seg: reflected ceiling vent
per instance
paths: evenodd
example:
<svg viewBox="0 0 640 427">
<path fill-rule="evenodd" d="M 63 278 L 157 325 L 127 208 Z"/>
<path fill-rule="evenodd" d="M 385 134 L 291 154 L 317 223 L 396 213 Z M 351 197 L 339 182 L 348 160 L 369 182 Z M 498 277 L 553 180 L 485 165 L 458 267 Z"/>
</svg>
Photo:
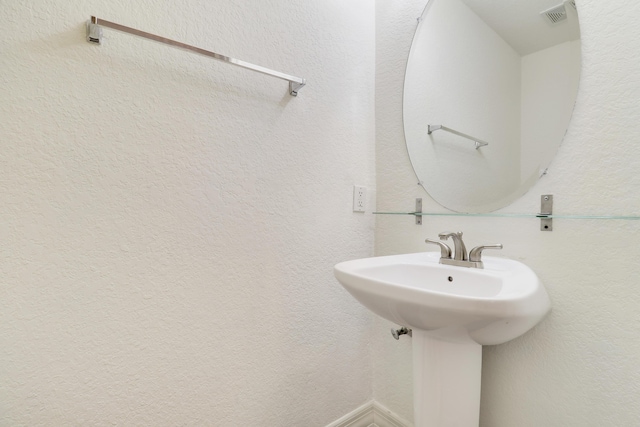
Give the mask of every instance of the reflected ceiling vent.
<svg viewBox="0 0 640 427">
<path fill-rule="evenodd" d="M 567 19 L 567 13 L 564 3 L 553 7 L 540 13 L 541 16 L 550 23 L 554 24 L 558 23 Z"/>
<path fill-rule="evenodd" d="M 573 7 L 574 10 L 577 10 L 577 8 L 575 0 L 570 0 L 565 2 L 566 3 Z"/>
</svg>

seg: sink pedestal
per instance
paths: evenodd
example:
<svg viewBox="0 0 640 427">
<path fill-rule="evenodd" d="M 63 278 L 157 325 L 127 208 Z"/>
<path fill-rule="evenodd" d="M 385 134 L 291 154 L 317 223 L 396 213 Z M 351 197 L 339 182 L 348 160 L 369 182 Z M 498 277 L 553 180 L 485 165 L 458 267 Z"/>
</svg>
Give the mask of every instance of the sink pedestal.
<svg viewBox="0 0 640 427">
<path fill-rule="evenodd" d="M 482 346 L 471 340 L 465 332 L 450 334 L 446 337 L 435 337 L 424 331 L 412 329 L 414 398 L 414 427 L 478 427 L 480 402 Z"/>
</svg>

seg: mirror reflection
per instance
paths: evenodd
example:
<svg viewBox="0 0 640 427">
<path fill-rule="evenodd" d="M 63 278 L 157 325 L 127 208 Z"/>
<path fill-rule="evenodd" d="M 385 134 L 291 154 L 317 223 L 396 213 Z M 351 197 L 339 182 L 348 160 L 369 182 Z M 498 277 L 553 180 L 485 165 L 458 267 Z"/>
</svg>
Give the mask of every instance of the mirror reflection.
<svg viewBox="0 0 640 427">
<path fill-rule="evenodd" d="M 568 127 L 578 89 L 580 69 L 580 37 L 576 7 L 574 1 L 542 0 L 515 1 L 511 0 L 430 0 L 424 10 L 413 40 L 405 78 L 403 110 L 406 143 L 411 161 L 420 183 L 435 200 L 449 209 L 460 212 L 488 212 L 506 206 L 525 192 L 545 173 Z"/>
</svg>

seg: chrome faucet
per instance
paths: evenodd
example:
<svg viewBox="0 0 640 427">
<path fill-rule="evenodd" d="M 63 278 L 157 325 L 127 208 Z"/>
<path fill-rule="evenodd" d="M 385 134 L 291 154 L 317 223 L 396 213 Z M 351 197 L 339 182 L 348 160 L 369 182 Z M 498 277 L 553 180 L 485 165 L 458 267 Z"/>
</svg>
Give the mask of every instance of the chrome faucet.
<svg viewBox="0 0 640 427">
<path fill-rule="evenodd" d="M 466 247 L 462 238 L 462 232 L 441 232 L 438 237 L 442 240 L 452 239 L 454 243 L 453 259 L 451 248 L 445 243 L 438 241 L 427 239 L 424 241 L 429 244 L 435 244 L 440 247 L 441 255 L 439 262 L 442 264 L 473 268 L 485 268 L 481 259 L 482 251 L 486 249 L 503 249 L 503 244 L 483 245 L 475 247 L 467 254 Z"/>
<path fill-rule="evenodd" d="M 450 236 L 454 243 L 454 260 L 464 261 L 468 260 L 467 255 L 466 247 L 462 239 L 463 232 L 443 232 L 438 235 L 441 240 L 447 240 Z"/>
</svg>

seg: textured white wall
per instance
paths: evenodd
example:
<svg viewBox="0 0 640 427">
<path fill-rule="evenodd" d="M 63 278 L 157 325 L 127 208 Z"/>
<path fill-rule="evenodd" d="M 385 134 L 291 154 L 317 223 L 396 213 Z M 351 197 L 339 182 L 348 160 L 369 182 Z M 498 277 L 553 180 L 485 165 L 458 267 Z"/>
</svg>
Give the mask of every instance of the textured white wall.
<svg viewBox="0 0 640 427">
<path fill-rule="evenodd" d="M 0 425 L 115 425 L 323 426 L 371 399 L 370 333 L 372 316 L 345 292 L 331 274 L 334 263 L 373 254 L 373 216 L 351 213 L 352 184 L 374 187 L 374 5 L 363 0 L 313 2 L 273 0 L 259 2 L 75 1 L 54 0 L 46 2 L 3 1 L 0 10 L 0 147 Z M 106 29 L 104 46 L 85 42 L 85 23 L 91 14 L 309 79 L 298 98 L 289 97 L 285 82 Z"/>
<path fill-rule="evenodd" d="M 509 343 L 484 349 L 481 427 L 600 426 L 640 426 L 640 339 L 640 266 L 639 223 L 630 221 L 578 220 L 554 220 L 554 232 L 540 233 L 538 220 L 494 218 L 428 218 L 423 226 L 414 226 L 412 217 L 390 216 L 376 218 L 376 251 L 379 255 L 426 250 L 422 240 L 446 229 L 464 230 L 468 245 L 501 241 L 505 247 L 501 255 L 521 260 L 533 268 L 545 283 L 552 301 L 552 312 L 536 329 Z M 640 61 L 640 4 L 629 0 L 579 0 L 583 53 L 580 89 L 573 119 L 567 136 L 546 177 L 505 212 L 537 212 L 541 194 L 554 194 L 556 213 L 613 214 L 640 214 L 640 119 L 640 77 L 638 65 Z M 416 20 L 425 0 L 397 1 L 377 0 L 377 30 L 376 128 L 378 209 L 383 210 L 411 210 L 415 197 L 425 197 L 425 211 L 443 211 L 418 188 L 404 146 L 401 109 L 404 66 Z M 374 398 L 407 419 L 412 415 L 410 340 L 395 341 L 388 336 L 389 323 L 377 318 L 374 347 Z"/>
</svg>

